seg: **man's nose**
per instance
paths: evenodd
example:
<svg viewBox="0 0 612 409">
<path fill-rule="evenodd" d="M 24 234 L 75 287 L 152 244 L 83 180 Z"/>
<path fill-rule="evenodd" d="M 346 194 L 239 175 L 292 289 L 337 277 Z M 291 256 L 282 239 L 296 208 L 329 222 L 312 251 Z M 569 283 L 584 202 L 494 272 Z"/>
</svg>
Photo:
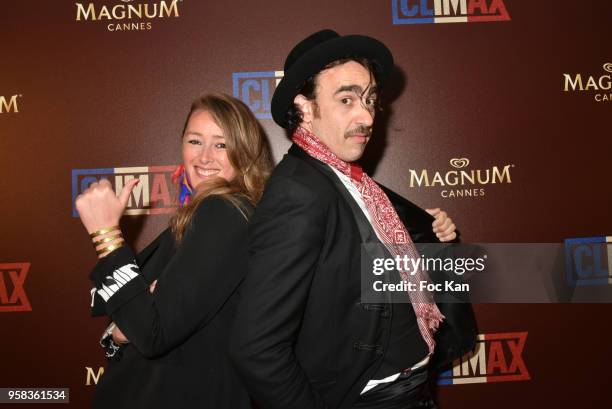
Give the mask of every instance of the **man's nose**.
<svg viewBox="0 0 612 409">
<path fill-rule="evenodd" d="M 360 105 L 360 111 L 358 119 L 359 124 L 363 126 L 371 127 L 373 125 L 374 117 L 375 114 L 374 109 L 369 107 L 363 103 L 361 104 Z"/>
</svg>

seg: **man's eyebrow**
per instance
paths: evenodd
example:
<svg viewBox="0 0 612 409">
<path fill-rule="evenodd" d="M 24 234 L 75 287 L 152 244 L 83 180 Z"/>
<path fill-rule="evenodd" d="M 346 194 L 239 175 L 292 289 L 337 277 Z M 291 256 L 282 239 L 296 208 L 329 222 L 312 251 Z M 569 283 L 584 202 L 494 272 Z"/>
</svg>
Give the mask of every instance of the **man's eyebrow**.
<svg viewBox="0 0 612 409">
<path fill-rule="evenodd" d="M 343 92 L 352 92 L 361 95 L 365 92 L 364 91 L 359 85 L 353 85 L 348 85 L 342 86 L 336 90 L 337 91 L 333 94 L 336 95 Z M 374 94 L 377 94 L 377 88 L 375 84 L 374 86 L 368 87 L 367 91 L 369 91 L 367 96 L 370 96 Z"/>
<path fill-rule="evenodd" d="M 334 94 L 335 95 L 336 95 L 342 92 L 352 92 L 361 95 L 363 91 L 363 90 L 360 85 L 356 85 L 352 84 L 354 85 L 345 85 L 338 88 Z"/>
</svg>

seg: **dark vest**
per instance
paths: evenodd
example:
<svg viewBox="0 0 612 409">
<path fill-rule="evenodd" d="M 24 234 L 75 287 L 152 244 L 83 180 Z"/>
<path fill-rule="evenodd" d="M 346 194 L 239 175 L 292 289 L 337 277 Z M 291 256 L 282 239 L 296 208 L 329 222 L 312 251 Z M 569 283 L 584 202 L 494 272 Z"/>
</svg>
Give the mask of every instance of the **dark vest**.
<svg viewBox="0 0 612 409">
<path fill-rule="evenodd" d="M 397 373 L 412 366 L 423 359 L 429 353 L 428 347 L 419 330 L 414 311 L 409 301 L 408 293 L 405 294 L 406 303 L 384 304 L 368 304 L 363 307 L 367 309 L 379 309 L 383 317 L 387 316 L 390 321 L 390 333 L 388 345 L 382 347 L 385 352 L 380 366 L 372 379 L 381 379 Z M 333 173 L 333 180 L 341 193 L 350 206 L 358 226 L 363 243 L 381 243 L 372 226 L 357 203 L 341 181 L 330 168 L 329 172 Z M 393 282 L 400 282 L 399 273 L 395 270 Z M 391 257 L 390 253 L 385 249 L 385 257 Z"/>
</svg>

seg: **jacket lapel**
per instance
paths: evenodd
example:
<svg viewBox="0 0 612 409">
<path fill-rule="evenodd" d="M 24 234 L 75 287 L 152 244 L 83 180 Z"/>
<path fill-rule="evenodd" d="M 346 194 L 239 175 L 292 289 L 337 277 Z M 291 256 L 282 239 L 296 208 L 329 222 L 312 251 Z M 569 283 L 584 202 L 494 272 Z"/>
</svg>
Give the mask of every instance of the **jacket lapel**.
<svg viewBox="0 0 612 409">
<path fill-rule="evenodd" d="M 289 149 L 289 154 L 299 158 L 308 163 L 327 177 L 336 188 L 338 192 L 345 200 L 348 204 L 358 228 L 363 243 L 380 243 L 378 238 L 370 223 L 357 203 L 342 182 L 328 165 L 313 158 L 295 144 Z"/>
<path fill-rule="evenodd" d="M 386 247 L 382 244 L 369 221 L 362 210 L 342 182 L 329 166 L 313 158 L 295 144 L 289 149 L 289 154 L 298 158 L 308 163 L 327 177 L 348 205 L 350 209 L 360 234 L 363 250 L 371 260 L 378 258 L 389 258 L 391 256 Z"/>
</svg>

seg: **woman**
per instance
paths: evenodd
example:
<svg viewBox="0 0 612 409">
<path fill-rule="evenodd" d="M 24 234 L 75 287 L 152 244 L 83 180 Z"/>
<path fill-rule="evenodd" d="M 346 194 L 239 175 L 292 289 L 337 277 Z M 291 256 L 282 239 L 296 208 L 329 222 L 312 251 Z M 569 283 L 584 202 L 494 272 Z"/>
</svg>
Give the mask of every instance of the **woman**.
<svg viewBox="0 0 612 409">
<path fill-rule="evenodd" d="M 76 201 L 81 220 L 90 235 L 101 259 L 90 275 L 96 285 L 94 310 L 104 309 L 116 325 L 113 335 L 114 342 L 107 338 L 111 360 L 96 389 L 93 408 L 250 408 L 249 398 L 238 380 L 226 355 L 228 332 L 237 300 L 237 289 L 247 270 L 247 220 L 262 193 L 265 181 L 271 170 L 271 156 L 262 130 L 252 113 L 242 102 L 226 95 L 211 94 L 194 101 L 185 124 L 182 141 L 183 171 L 180 176 L 182 202 L 187 203 L 172 219 L 169 227 L 136 257 L 123 240 L 118 224 L 136 181 L 130 181 L 117 198 L 107 180 L 92 184 Z M 191 197 L 192 185 L 198 190 Z"/>
</svg>

